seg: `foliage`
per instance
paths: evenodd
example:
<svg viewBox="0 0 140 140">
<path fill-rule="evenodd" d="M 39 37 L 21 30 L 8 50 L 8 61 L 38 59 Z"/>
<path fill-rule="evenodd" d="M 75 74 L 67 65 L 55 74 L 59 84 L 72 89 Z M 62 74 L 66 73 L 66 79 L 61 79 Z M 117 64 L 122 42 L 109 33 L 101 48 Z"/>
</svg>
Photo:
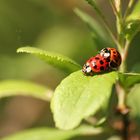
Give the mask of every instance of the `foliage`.
<svg viewBox="0 0 140 140">
<path fill-rule="evenodd" d="M 15 134 L 9 137 L 4 138 L 1 140 L 18 140 L 16 139 L 24 140 L 26 137 L 26 139 L 35 140 L 46 140 L 44 139 L 53 140 L 66 140 L 72 137 L 80 135 L 85 135 L 85 133 L 88 133 L 89 135 L 94 134 L 96 135 L 102 132 L 102 128 L 99 128 L 97 129 L 93 127 L 84 125 L 85 126 L 82 126 L 74 130 L 66 131 L 59 130 L 54 128 L 46 128 L 48 127 L 40 128 L 35 128 L 30 130 L 26 130 L 22 132 L 18 133 L 20 134 Z"/>
<path fill-rule="evenodd" d="M 52 90 L 44 86 L 27 81 L 15 80 L 5 80 L 0 82 L 0 98 L 12 96 L 19 95 L 25 96 L 29 96 L 40 99 L 47 101 L 49 101 L 52 95 Z"/>
<path fill-rule="evenodd" d="M 81 71 L 76 71 L 78 72 L 73 73 L 62 81 L 55 91 L 54 94 L 51 104 L 53 113 L 54 113 L 54 119 L 56 123 L 56 126 L 62 129 L 71 129 L 77 126 L 82 120 L 83 119 L 91 115 L 93 115 L 103 106 L 107 103 L 110 97 L 112 89 L 113 84 L 114 84 L 118 77 L 116 72 L 113 72 L 105 74 L 99 75 L 95 75 L 92 77 L 87 77 L 83 75 Z M 104 91 L 103 93 L 102 89 L 103 87 Z"/>
<path fill-rule="evenodd" d="M 50 64 L 56 66 L 56 67 L 66 71 L 68 71 L 72 72 L 77 70 L 81 68 L 81 66 L 74 61 L 69 58 L 66 57 L 55 53 L 49 52 L 35 48 L 31 47 L 22 47 L 24 48 L 20 48 L 16 51 L 19 53 L 28 53 L 36 55 L 36 56 Z"/>
<path fill-rule="evenodd" d="M 51 102 L 51 109 L 55 123 L 56 127 L 64 130 L 60 130 L 53 128 L 39 128 L 25 131 L 3 139 L 4 140 L 28 139 L 35 140 L 35 139 L 39 140 L 48 139 L 52 140 L 54 139 L 61 140 L 73 138 L 75 136 L 83 135 L 87 135 L 91 134 L 93 137 L 97 134 L 102 135 L 106 128 L 113 133 L 111 135 L 109 131 L 104 132 L 109 135 L 107 139 L 112 139 L 109 137 L 115 137 L 115 128 L 112 132 L 113 124 L 111 128 L 108 122 L 112 122 L 116 119 L 115 117 L 110 119 L 110 111 L 109 109 L 111 105 L 117 109 L 113 110 L 118 112 L 122 119 L 121 120 L 124 126 L 121 130 L 122 137 L 127 140 L 129 135 L 128 128 L 130 124 L 129 119 L 135 119 L 139 121 L 140 114 L 139 110 L 140 102 L 138 101 L 140 88 L 139 87 L 140 77 L 140 73 L 135 73 L 127 72 L 126 62 L 127 58 L 128 51 L 131 43 L 135 36 L 140 30 L 140 1 L 137 2 L 133 9 L 134 1 L 130 0 L 128 4 L 123 15 L 122 9 L 122 5 L 121 0 L 117 2 L 110 0 L 110 5 L 111 5 L 116 18 L 117 34 L 118 38 L 116 38 L 109 25 L 107 20 L 102 11 L 94 0 L 85 0 L 90 4 L 102 21 L 104 26 L 103 27 L 93 19 L 87 14 L 78 9 L 74 10 L 77 15 L 88 25 L 90 31 L 94 42 L 96 42 L 96 38 L 100 38 L 100 43 L 103 44 L 107 41 L 110 46 L 115 45 L 120 52 L 122 56 L 122 65 L 118 71 L 110 71 L 106 73 L 102 73 L 91 76 L 86 76 L 82 73 L 80 64 L 69 58 L 65 56 L 55 53 L 50 52 L 32 47 L 22 47 L 17 50 L 18 53 L 27 53 L 32 54 L 38 57 L 42 60 L 55 67 L 65 72 L 72 73 L 65 78 L 60 83 L 56 88 L 50 101 L 50 96 L 49 96 L 52 92 L 52 90 L 43 86 L 42 86 L 25 81 L 4 81 L 0 82 L 0 97 L 6 97 L 16 95 L 21 95 L 30 96 L 47 101 Z M 116 106 L 115 102 L 111 102 L 112 98 L 111 98 L 116 92 L 118 99 Z M 106 118 L 107 121 L 103 123 L 102 122 L 97 125 L 96 126 L 96 122 L 101 118 Z M 89 123 L 89 126 L 81 126 L 77 128 L 81 123 L 85 123 Z M 129 112 L 128 104 L 131 108 L 133 110 Z M 90 118 L 94 119 L 97 121 L 90 121 Z"/>
<path fill-rule="evenodd" d="M 122 73 L 124 74 L 120 73 L 119 72 L 120 77 L 120 81 L 126 89 L 128 89 L 135 85 L 135 84 L 140 82 L 140 74 L 138 73 Z"/>
</svg>

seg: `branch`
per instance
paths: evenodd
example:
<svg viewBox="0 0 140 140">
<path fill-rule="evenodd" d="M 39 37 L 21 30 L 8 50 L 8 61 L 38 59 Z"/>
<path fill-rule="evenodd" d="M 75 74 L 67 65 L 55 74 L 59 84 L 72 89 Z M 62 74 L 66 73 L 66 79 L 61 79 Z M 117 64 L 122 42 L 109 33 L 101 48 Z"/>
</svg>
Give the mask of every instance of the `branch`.
<svg viewBox="0 0 140 140">
<path fill-rule="evenodd" d="M 128 4 L 127 8 L 124 15 L 124 21 L 126 19 L 129 14 L 131 10 L 131 8 L 133 5 L 135 1 L 136 0 L 130 0 Z"/>
<path fill-rule="evenodd" d="M 120 49 L 121 47 L 121 45 L 120 45 L 112 31 L 111 32 L 110 26 L 108 22 L 105 17 L 101 11 L 98 7 L 94 0 L 86 0 L 94 9 L 103 22 L 106 29 L 114 42 Z"/>
</svg>

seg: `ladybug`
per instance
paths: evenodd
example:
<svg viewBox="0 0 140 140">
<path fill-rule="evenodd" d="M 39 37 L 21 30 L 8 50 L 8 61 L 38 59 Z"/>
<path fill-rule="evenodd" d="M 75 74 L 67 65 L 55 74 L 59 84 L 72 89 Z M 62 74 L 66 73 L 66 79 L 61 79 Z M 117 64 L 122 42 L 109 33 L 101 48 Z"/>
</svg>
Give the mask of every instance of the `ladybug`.
<svg viewBox="0 0 140 140">
<path fill-rule="evenodd" d="M 91 77 L 94 73 L 98 73 L 102 72 L 110 70 L 109 69 L 109 63 L 106 58 L 103 57 L 99 54 L 98 54 L 94 57 L 92 57 L 89 59 L 87 61 L 84 65 L 82 71 L 85 75 L 91 75 Z"/>
<path fill-rule="evenodd" d="M 120 53 L 114 48 L 104 48 L 100 51 L 99 55 L 100 53 L 101 57 L 103 57 L 109 62 L 109 66 L 111 69 L 115 69 L 119 67 L 121 63 L 122 60 L 121 57 Z"/>
</svg>

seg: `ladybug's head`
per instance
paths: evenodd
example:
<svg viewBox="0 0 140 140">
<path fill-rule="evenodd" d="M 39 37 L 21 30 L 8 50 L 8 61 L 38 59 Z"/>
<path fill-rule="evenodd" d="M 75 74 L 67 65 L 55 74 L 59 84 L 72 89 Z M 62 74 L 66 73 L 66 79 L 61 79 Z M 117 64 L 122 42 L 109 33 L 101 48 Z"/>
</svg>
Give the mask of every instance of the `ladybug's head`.
<svg viewBox="0 0 140 140">
<path fill-rule="evenodd" d="M 88 62 L 85 64 L 84 65 L 82 71 L 85 75 L 91 75 L 89 74 L 93 71 L 92 70 Z"/>
<path fill-rule="evenodd" d="M 109 58 L 111 54 L 109 53 L 111 53 L 109 49 L 108 48 L 104 48 L 100 51 L 100 55 L 105 58 Z"/>
</svg>

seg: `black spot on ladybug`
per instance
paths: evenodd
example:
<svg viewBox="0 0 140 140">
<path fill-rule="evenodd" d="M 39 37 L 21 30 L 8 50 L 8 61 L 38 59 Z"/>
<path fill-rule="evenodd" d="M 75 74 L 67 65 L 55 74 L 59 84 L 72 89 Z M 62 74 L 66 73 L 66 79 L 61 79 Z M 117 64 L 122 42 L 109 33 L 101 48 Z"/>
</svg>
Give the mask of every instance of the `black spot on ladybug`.
<svg viewBox="0 0 140 140">
<path fill-rule="evenodd" d="M 110 62 L 110 58 L 108 58 L 107 57 L 106 62 Z"/>
<path fill-rule="evenodd" d="M 87 66 L 85 66 L 86 68 L 86 69 L 90 66 L 85 65 Z"/>
<path fill-rule="evenodd" d="M 96 66 L 95 64 L 94 69 L 97 69 L 97 65 Z"/>
<path fill-rule="evenodd" d="M 104 64 L 104 63 L 101 59 L 100 62 L 101 65 Z"/>
<path fill-rule="evenodd" d="M 116 55 L 112 55 L 115 57 L 116 57 Z"/>
<path fill-rule="evenodd" d="M 111 61 L 110 64 L 111 67 L 114 68 L 118 67 L 118 66 L 115 62 Z"/>
<path fill-rule="evenodd" d="M 118 52 L 117 54 L 120 59 L 121 57 L 121 56 Z"/>
<path fill-rule="evenodd" d="M 109 67 L 109 64 L 107 64 L 106 67 Z"/>
<path fill-rule="evenodd" d="M 99 57 L 95 57 L 96 60 L 99 60 Z"/>
<path fill-rule="evenodd" d="M 113 51 L 114 54 L 117 54 L 115 53 L 117 52 Z"/>
<path fill-rule="evenodd" d="M 103 71 L 104 69 L 103 65 L 102 67 L 101 65 L 100 70 Z"/>
<path fill-rule="evenodd" d="M 89 62 L 93 61 L 91 60 L 93 59 L 89 59 Z"/>
</svg>

